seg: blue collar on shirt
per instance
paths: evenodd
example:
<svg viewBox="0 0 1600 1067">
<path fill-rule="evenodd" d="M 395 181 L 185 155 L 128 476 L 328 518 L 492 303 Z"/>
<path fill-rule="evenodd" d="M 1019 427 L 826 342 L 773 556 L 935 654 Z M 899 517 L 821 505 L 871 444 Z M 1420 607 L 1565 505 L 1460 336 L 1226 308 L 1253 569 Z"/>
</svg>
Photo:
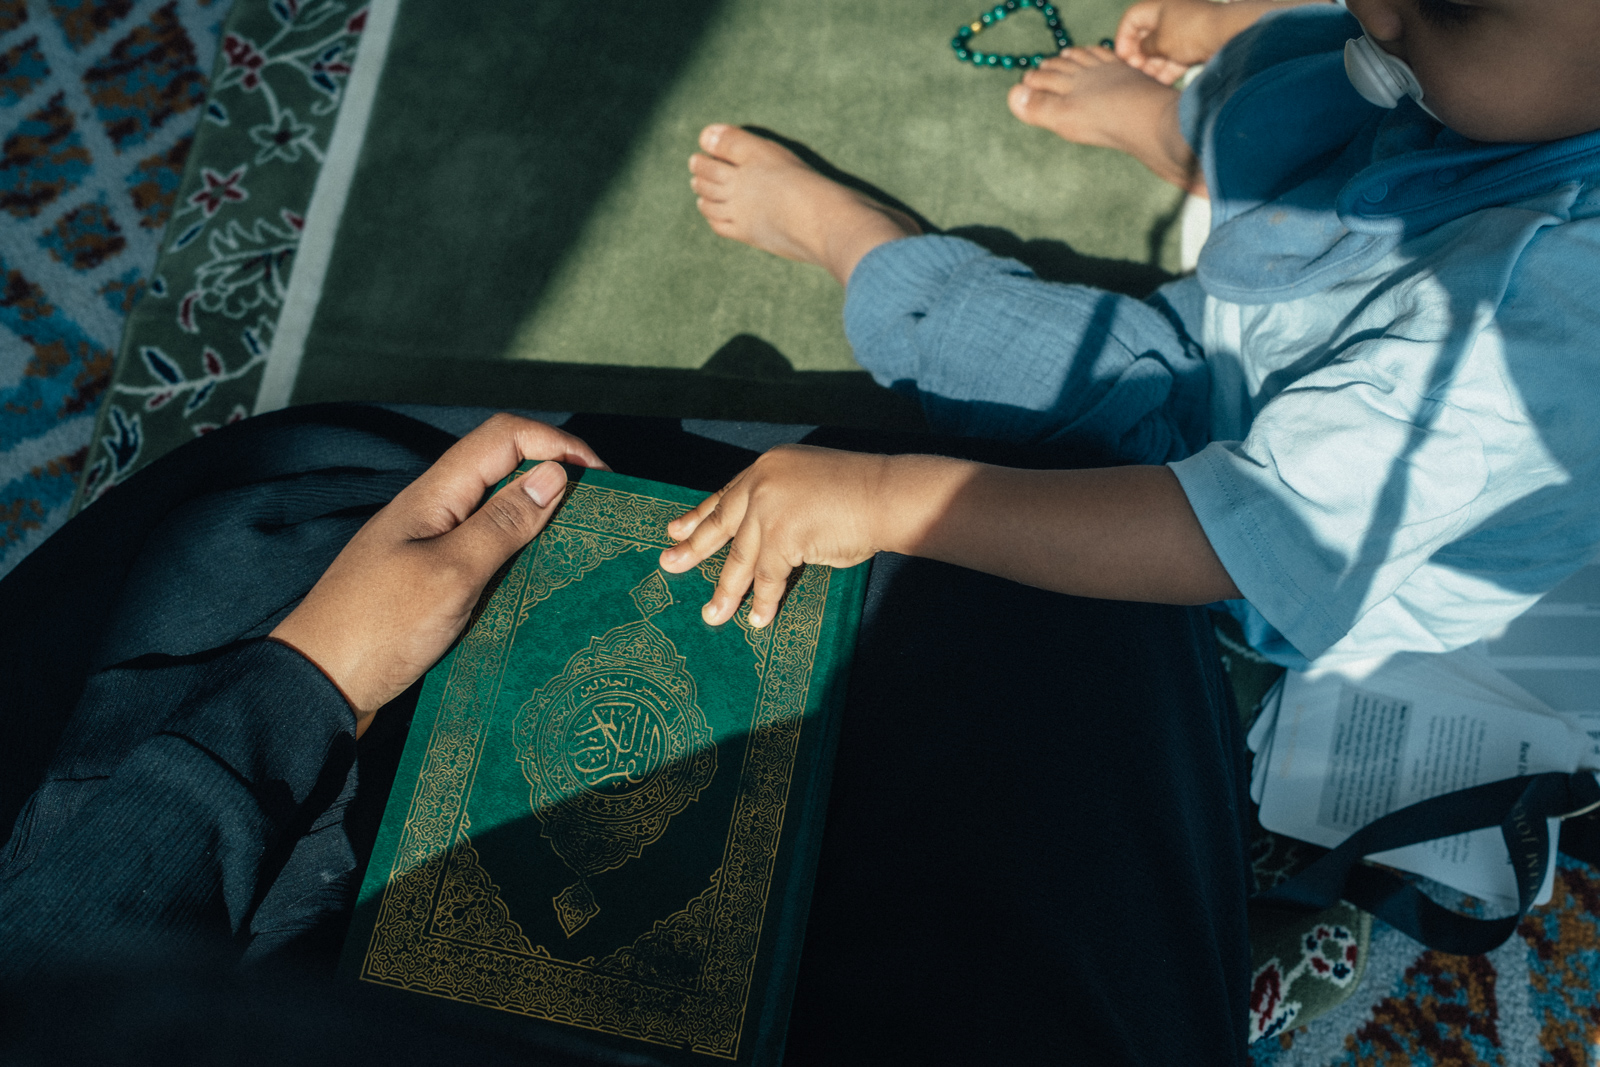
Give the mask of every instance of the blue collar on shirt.
<svg viewBox="0 0 1600 1067">
<path fill-rule="evenodd" d="M 1370 266 L 1406 239 L 1481 209 L 1515 202 L 1562 185 L 1600 179 L 1600 130 L 1557 141 L 1528 144 L 1478 143 L 1447 129 L 1406 98 L 1393 111 L 1377 108 L 1356 95 L 1343 70 L 1342 41 L 1361 32 L 1358 23 L 1341 9 L 1318 5 L 1289 9 L 1266 18 L 1222 50 L 1186 94 L 1181 115 L 1187 137 L 1198 146 L 1212 203 L 1212 232 L 1200 256 L 1197 275 L 1208 294 L 1240 305 L 1274 303 L 1312 295 Z"/>
</svg>

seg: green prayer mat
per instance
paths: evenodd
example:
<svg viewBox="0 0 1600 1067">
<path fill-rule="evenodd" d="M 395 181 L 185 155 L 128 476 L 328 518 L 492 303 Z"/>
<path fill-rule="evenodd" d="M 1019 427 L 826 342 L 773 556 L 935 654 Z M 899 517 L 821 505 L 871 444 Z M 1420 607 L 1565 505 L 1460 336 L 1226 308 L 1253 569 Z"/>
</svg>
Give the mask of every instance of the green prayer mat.
<svg viewBox="0 0 1600 1067">
<path fill-rule="evenodd" d="M 527 5 L 517 0 L 375 0 L 367 10 L 332 0 L 240 0 L 230 17 L 208 114 L 196 140 L 154 287 L 132 317 L 86 479 L 86 499 L 210 425 L 287 403 L 340 399 L 445 403 L 908 428 L 922 424 L 915 403 L 875 386 L 853 361 L 840 324 L 843 292 L 826 273 L 715 237 L 695 210 L 685 162 L 711 120 L 761 126 L 808 146 L 834 166 L 902 200 L 938 227 L 971 235 L 1056 277 L 1145 294 L 1176 265 L 1178 193 L 1117 152 L 1076 146 L 1014 120 L 1004 99 L 1017 74 L 958 62 L 949 39 L 979 12 L 971 0 L 773 4 L 752 0 Z M 1031 53 L 1052 45 L 1041 14 L 1021 10 L 983 34 L 985 49 Z M 1119 0 L 1086 0 L 1061 12 L 1076 41 L 1095 41 L 1115 30 Z"/>
<path fill-rule="evenodd" d="M 1072 146 L 1012 119 L 1003 99 L 1016 74 L 961 65 L 947 41 L 973 14 L 972 1 L 875 3 L 840 0 L 784 5 L 742 0 L 653 6 L 607 3 L 571 6 L 477 3 L 465 34 L 459 4 L 405 0 L 306 351 L 295 399 L 356 397 L 398 360 L 427 361 L 405 372 L 405 386 L 449 389 L 449 399 L 484 401 L 505 381 L 505 364 L 573 364 L 696 371 L 716 355 L 715 369 L 765 382 L 857 371 L 840 327 L 843 290 L 823 272 L 715 237 L 694 208 L 685 162 L 703 125 L 717 120 L 760 125 L 807 145 L 834 164 L 904 200 L 942 228 L 981 223 L 1117 260 L 1159 261 L 1180 195 L 1116 153 Z M 767 391 L 718 385 L 719 398 L 676 396 L 669 379 L 624 388 L 627 397 L 565 393 L 560 404 L 665 414 L 870 423 L 903 407 L 859 380 L 826 378 L 828 406 L 817 407 L 810 388 Z M 1041 15 L 1021 11 L 983 39 L 1030 50 L 1050 43 Z M 1080 40 L 1112 32 L 1121 4 L 1095 1 L 1074 7 L 1069 22 Z"/>
</svg>

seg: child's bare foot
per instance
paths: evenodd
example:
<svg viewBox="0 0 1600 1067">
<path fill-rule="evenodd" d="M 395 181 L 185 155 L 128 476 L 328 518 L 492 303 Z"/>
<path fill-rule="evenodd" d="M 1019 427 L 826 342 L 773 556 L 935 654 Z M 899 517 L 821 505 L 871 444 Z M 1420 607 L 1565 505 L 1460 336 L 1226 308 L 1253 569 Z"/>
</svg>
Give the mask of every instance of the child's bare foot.
<svg viewBox="0 0 1600 1067">
<path fill-rule="evenodd" d="M 909 217 L 819 174 L 782 145 L 734 126 L 714 123 L 703 130 L 698 141 L 703 151 L 692 156 L 689 163 L 697 207 L 717 234 L 783 257 L 824 267 L 844 285 L 857 262 L 877 245 L 922 232 Z"/>
<path fill-rule="evenodd" d="M 1127 151 L 1131 126 L 1153 126 L 1176 92 L 1117 58 L 1109 48 L 1069 48 L 1025 73 L 1020 83 L 1011 89 L 1007 100 L 1013 114 L 1025 123 L 1046 129 L 1071 142 Z"/>
<path fill-rule="evenodd" d="M 1025 73 L 1020 83 L 1011 89 L 1007 100 L 1012 113 L 1024 123 L 1046 129 L 1071 142 L 1125 151 L 1142 161 L 1162 178 L 1189 189 L 1197 178 L 1192 154 L 1177 128 L 1177 91 L 1121 61 L 1109 48 L 1070 48 Z"/>
</svg>

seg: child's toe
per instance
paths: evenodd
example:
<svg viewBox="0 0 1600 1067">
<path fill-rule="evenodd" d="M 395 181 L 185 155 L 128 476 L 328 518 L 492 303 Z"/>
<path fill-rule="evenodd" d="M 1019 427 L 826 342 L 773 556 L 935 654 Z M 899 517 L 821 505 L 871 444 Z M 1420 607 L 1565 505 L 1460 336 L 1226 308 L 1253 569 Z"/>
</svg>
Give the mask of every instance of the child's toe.
<svg viewBox="0 0 1600 1067">
<path fill-rule="evenodd" d="M 719 154 L 718 150 L 726 134 L 734 128 L 726 124 L 717 123 L 704 126 L 699 136 L 698 143 L 705 152 L 715 155 Z"/>
<path fill-rule="evenodd" d="M 1013 86 L 1008 92 L 1007 99 L 1008 107 L 1016 117 L 1027 122 L 1030 102 L 1033 94 L 1032 89 L 1024 82 Z"/>
<path fill-rule="evenodd" d="M 1084 72 L 1085 66 L 1074 59 L 1062 59 L 1047 62 L 1036 69 L 1028 71 L 1022 79 L 1022 83 L 1035 90 L 1041 90 L 1058 95 L 1066 95 L 1072 91 L 1075 84 Z"/>
<path fill-rule="evenodd" d="M 1062 52 L 1060 58 L 1078 68 L 1097 66 L 1101 64 L 1103 60 L 1100 54 L 1107 50 L 1096 48 L 1075 46 Z"/>
<path fill-rule="evenodd" d="M 1070 108 L 1067 96 L 1040 85 L 1030 85 L 1025 82 L 1012 87 L 1008 95 L 1007 103 L 1014 116 L 1026 124 L 1054 130 L 1060 121 L 1064 108 Z"/>
<path fill-rule="evenodd" d="M 706 128 L 701 137 L 701 147 L 717 160 L 737 165 L 747 162 L 761 154 L 766 147 L 775 147 L 768 141 L 739 127 L 725 124 L 715 124 Z"/>
<path fill-rule="evenodd" d="M 767 138 L 736 126 L 722 125 L 717 128 L 713 149 L 706 149 L 717 160 L 732 165 L 729 170 L 730 175 L 734 168 L 748 164 L 769 165 L 803 165 L 787 148 Z"/>
<path fill-rule="evenodd" d="M 726 198 L 726 187 L 721 183 L 708 180 L 696 174 L 690 181 L 690 188 L 701 198 L 709 202 L 723 202 Z"/>
<path fill-rule="evenodd" d="M 1007 103 L 1012 113 L 1023 122 L 1032 125 L 1040 125 L 1047 121 L 1046 117 L 1051 108 L 1051 100 L 1054 95 L 1048 91 L 1024 82 L 1012 87 L 1008 94 Z"/>
<path fill-rule="evenodd" d="M 697 153 L 689 159 L 689 170 L 694 177 L 708 183 L 720 185 L 729 180 L 736 168 L 724 161 L 707 155 Z"/>
<path fill-rule="evenodd" d="M 727 220 L 726 208 L 723 204 L 711 201 L 702 196 L 697 198 L 695 204 L 697 210 L 711 223 L 714 230 L 720 225 L 724 224 Z"/>
</svg>

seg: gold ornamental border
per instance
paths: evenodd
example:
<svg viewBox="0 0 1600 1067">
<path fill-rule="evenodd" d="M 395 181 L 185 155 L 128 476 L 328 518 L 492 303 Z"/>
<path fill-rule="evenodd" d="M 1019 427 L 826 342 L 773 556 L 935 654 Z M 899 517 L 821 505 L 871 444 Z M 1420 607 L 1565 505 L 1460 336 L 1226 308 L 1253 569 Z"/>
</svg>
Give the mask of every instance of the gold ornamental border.
<svg viewBox="0 0 1600 1067">
<path fill-rule="evenodd" d="M 752 716 L 722 860 L 709 889 L 655 928 L 693 922 L 705 950 L 695 983 L 645 981 L 603 966 L 629 947 L 602 961 L 558 959 L 522 938 L 515 922 L 492 923 L 476 937 L 442 936 L 433 920 L 453 849 L 471 850 L 464 823 L 465 806 L 516 633 L 534 605 L 595 567 L 627 552 L 669 547 L 664 525 L 686 509 L 679 502 L 575 482 L 555 520 L 506 576 L 453 659 L 359 977 L 364 980 L 728 1059 L 737 1057 L 832 572 L 826 567 L 805 567 L 773 624 L 762 658 L 759 694 Z"/>
</svg>

